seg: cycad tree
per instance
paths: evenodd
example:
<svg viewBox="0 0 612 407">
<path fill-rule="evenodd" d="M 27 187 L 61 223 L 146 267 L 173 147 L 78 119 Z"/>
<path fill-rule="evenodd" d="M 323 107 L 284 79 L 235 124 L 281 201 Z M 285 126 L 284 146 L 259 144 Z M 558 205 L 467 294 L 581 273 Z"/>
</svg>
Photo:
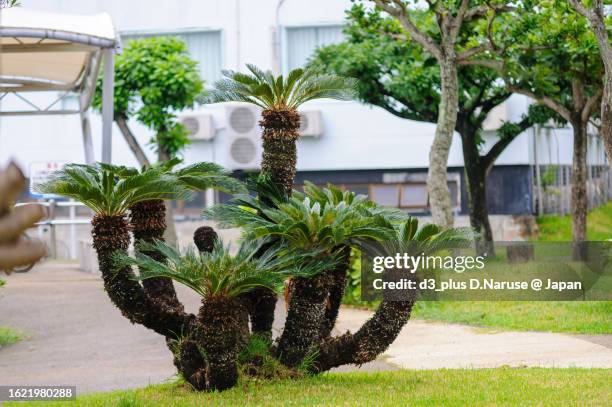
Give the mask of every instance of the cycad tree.
<svg viewBox="0 0 612 407">
<path fill-rule="evenodd" d="M 175 363 L 187 381 L 199 390 L 223 390 L 234 386 L 238 378 L 237 356 L 240 349 L 242 332 L 248 332 L 248 319 L 242 318 L 246 311 L 240 297 L 252 290 L 263 287 L 276 291 L 289 275 L 309 276 L 333 266 L 335 259 L 323 255 L 322 251 L 300 251 L 279 249 L 257 256 L 261 243 L 252 240 L 244 243 L 235 255 L 230 254 L 229 247 L 217 241 L 210 252 L 196 252 L 190 248 L 185 254 L 161 242 L 140 245 L 148 253 L 161 253 L 164 260 L 158 260 L 141 252 L 134 259 L 124 255 L 117 260 L 120 264 L 138 266 L 140 270 L 139 280 L 166 278 L 172 279 L 188 287 L 201 296 L 202 304 L 190 330 L 175 342 Z"/>
<path fill-rule="evenodd" d="M 299 136 L 300 117 L 297 111 L 298 107 L 307 101 L 323 98 L 342 100 L 354 99 L 355 80 L 330 74 L 323 74 L 314 69 L 294 69 L 285 77 L 281 75 L 276 77 L 269 71 L 263 71 L 251 64 L 246 65 L 251 74 L 246 74 L 228 70 L 223 72 L 225 78 L 215 82 L 215 89 L 203 100 L 208 103 L 235 101 L 251 103 L 262 108 L 263 145 L 262 172 L 269 175 L 272 180 L 284 189 L 286 194 L 291 194 L 296 170 L 297 157 L 296 142 Z"/>
<path fill-rule="evenodd" d="M 382 210 L 368 201 L 365 196 L 339 190 L 333 187 L 321 189 L 307 182 L 304 194 L 296 193 L 289 199 L 280 199 L 262 195 L 257 198 L 242 196 L 225 205 L 218 205 L 205 213 L 213 219 L 220 221 L 224 226 L 241 227 L 245 232 L 245 239 L 275 238 L 280 243 L 302 250 L 323 250 L 328 256 L 338 256 L 343 260 L 337 266 L 315 276 L 292 279 L 285 327 L 278 341 L 277 353 L 281 362 L 291 367 L 299 365 L 316 343 L 329 335 L 335 323 L 346 283 L 346 275 L 350 247 L 365 241 L 394 239 L 394 228 Z"/>
<path fill-rule="evenodd" d="M 153 200 L 178 199 L 187 197 L 188 191 L 170 175 L 165 173 L 159 168 L 153 168 L 140 172 L 128 168 L 99 163 L 94 165 L 71 164 L 58 171 L 53 179 L 36 187 L 41 192 L 54 194 L 75 199 L 90 208 L 94 213 L 92 228 L 93 246 L 97 252 L 99 265 L 105 288 L 111 300 L 132 323 L 139 323 L 164 335 L 169 335 L 180 330 L 185 322 L 185 314 L 179 309 L 165 307 L 144 291 L 142 286 L 135 280 L 132 271 L 126 268 L 115 269 L 112 257 L 118 252 L 126 253 L 130 244 L 130 225 L 127 218 L 128 210 L 135 205 Z"/>
</svg>

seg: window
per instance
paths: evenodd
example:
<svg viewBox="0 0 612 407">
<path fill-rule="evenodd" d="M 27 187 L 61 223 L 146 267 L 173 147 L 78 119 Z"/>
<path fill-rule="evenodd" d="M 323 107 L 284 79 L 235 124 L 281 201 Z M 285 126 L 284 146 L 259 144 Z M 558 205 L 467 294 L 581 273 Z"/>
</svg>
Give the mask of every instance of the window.
<svg viewBox="0 0 612 407">
<path fill-rule="evenodd" d="M 199 31 L 160 33 L 128 33 L 121 35 L 125 43 L 131 39 L 159 36 L 175 36 L 183 40 L 186 44 L 192 59 L 198 62 L 199 68 L 206 87 L 210 87 L 217 80 L 221 78 L 222 62 L 221 39 L 221 31 L 216 30 L 212 31 Z"/>
<path fill-rule="evenodd" d="M 383 206 L 388 206 L 397 207 L 399 202 L 399 185 L 371 185 L 371 200 L 376 203 Z"/>
<path fill-rule="evenodd" d="M 291 27 L 286 29 L 286 60 L 284 64 L 286 73 L 293 69 L 304 66 L 315 50 L 319 47 L 343 41 L 344 37 L 342 31 L 344 26 L 340 25 L 330 25 L 328 26 L 304 27 Z"/>
<path fill-rule="evenodd" d="M 419 183 L 417 184 L 407 184 L 402 186 L 402 191 L 400 199 L 400 206 L 403 207 L 415 208 L 419 207 L 422 208 L 427 206 L 428 202 L 428 196 L 427 185 L 424 183 Z"/>
</svg>

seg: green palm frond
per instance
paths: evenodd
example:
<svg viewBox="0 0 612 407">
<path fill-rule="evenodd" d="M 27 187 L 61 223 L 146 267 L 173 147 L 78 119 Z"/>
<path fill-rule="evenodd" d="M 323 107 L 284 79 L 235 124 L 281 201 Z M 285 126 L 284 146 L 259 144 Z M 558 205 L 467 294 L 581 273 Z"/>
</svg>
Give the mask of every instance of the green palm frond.
<svg viewBox="0 0 612 407">
<path fill-rule="evenodd" d="M 279 289 L 286 278 L 294 276 L 311 276 L 335 266 L 338 261 L 336 256 L 324 255 L 323 251 L 297 251 L 284 246 L 272 249 L 260 254 L 261 241 L 248 241 L 241 246 L 237 254 L 231 256 L 229 247 L 217 242 L 210 253 L 199 253 L 192 248 L 183 253 L 164 243 L 158 241 L 154 243 L 143 243 L 137 248 L 144 252 L 159 252 L 165 256 L 165 261 L 158 261 L 139 251 L 135 257 L 130 257 L 124 254 L 118 254 L 115 259 L 117 265 L 138 266 L 140 273 L 137 279 L 141 280 L 158 277 L 170 278 L 190 288 L 203 297 L 219 296 L 234 297 L 256 288 L 263 287 L 275 290 Z"/>
<path fill-rule="evenodd" d="M 286 78 L 282 75 L 276 77 L 269 71 L 263 71 L 252 64 L 246 64 L 250 74 L 241 73 L 229 70 L 223 71 L 224 78 L 215 83 L 215 89 L 202 99 L 202 103 L 214 103 L 231 101 L 252 103 L 264 109 L 296 109 L 305 102 L 321 98 L 330 98 L 340 100 L 350 100 L 355 98 L 356 81 L 350 78 L 346 78 L 331 74 L 321 73 L 313 67 L 305 69 L 298 68 L 290 72 Z"/>
<path fill-rule="evenodd" d="M 99 163 L 93 165 L 69 164 L 56 172 L 51 180 L 36 186 L 38 192 L 58 195 L 71 198 L 81 202 L 98 214 L 111 216 L 125 214 L 129 207 L 139 202 L 156 199 L 186 199 L 190 192 L 177 183 L 175 179 L 165 174 L 158 168 L 153 167 L 145 171 L 141 172 L 125 167 Z"/>
</svg>

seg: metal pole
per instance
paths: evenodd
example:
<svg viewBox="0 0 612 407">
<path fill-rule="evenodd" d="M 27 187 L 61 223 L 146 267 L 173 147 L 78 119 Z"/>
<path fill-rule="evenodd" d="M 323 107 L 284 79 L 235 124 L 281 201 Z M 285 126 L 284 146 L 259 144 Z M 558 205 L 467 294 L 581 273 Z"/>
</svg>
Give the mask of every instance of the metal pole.
<svg viewBox="0 0 612 407">
<path fill-rule="evenodd" d="M 111 49 L 104 49 L 104 71 L 102 97 L 102 120 L 103 124 L 102 139 L 102 157 L 101 161 L 105 163 L 111 163 L 112 133 L 112 127 L 114 116 L 114 51 Z"/>
<path fill-rule="evenodd" d="M 538 200 L 537 213 L 540 217 L 543 213 L 542 189 L 541 186 L 541 177 L 539 164 L 538 157 L 537 144 L 540 136 L 541 126 L 536 125 L 535 130 L 534 145 L 534 163 L 536 172 L 536 176 L 537 198 Z"/>
<path fill-rule="evenodd" d="M 90 123 L 89 114 L 87 110 L 83 110 L 80 115 L 81 121 L 82 134 L 84 151 L 85 161 L 88 164 L 93 164 L 95 161 L 91 131 L 91 127 Z"/>
</svg>

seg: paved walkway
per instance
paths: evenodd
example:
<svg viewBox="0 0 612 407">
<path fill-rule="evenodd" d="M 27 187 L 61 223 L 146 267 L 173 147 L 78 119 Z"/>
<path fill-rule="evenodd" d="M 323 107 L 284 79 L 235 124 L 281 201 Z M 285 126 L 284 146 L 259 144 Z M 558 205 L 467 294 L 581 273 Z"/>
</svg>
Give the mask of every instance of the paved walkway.
<svg viewBox="0 0 612 407">
<path fill-rule="evenodd" d="M 25 274 L 14 274 L 6 278 L 9 283 L 0 290 L 0 324 L 26 331 L 27 340 L 0 349 L 0 384 L 7 385 L 47 384 L 76 385 L 79 392 L 138 387 L 171 379 L 175 373 L 170 354 L 162 337 L 138 325 L 131 325 L 110 302 L 104 292 L 101 280 L 95 275 L 78 271 L 75 265 L 48 263 Z M 612 352 L 609 335 L 595 337 L 540 333 L 482 333 L 478 330 L 464 326 L 411 321 L 394 344 L 380 360 L 361 367 L 367 370 L 388 370 L 400 367 L 415 368 L 491 367 L 503 365 L 612 367 Z M 371 314 L 365 310 L 342 309 L 337 331 L 357 328 Z M 188 310 L 195 311 L 199 303 L 198 297 L 183 287 L 176 287 Z M 278 304 L 277 327 L 281 328 L 284 318 L 284 304 Z M 355 370 L 355 367 L 343 367 L 340 371 Z"/>
</svg>

